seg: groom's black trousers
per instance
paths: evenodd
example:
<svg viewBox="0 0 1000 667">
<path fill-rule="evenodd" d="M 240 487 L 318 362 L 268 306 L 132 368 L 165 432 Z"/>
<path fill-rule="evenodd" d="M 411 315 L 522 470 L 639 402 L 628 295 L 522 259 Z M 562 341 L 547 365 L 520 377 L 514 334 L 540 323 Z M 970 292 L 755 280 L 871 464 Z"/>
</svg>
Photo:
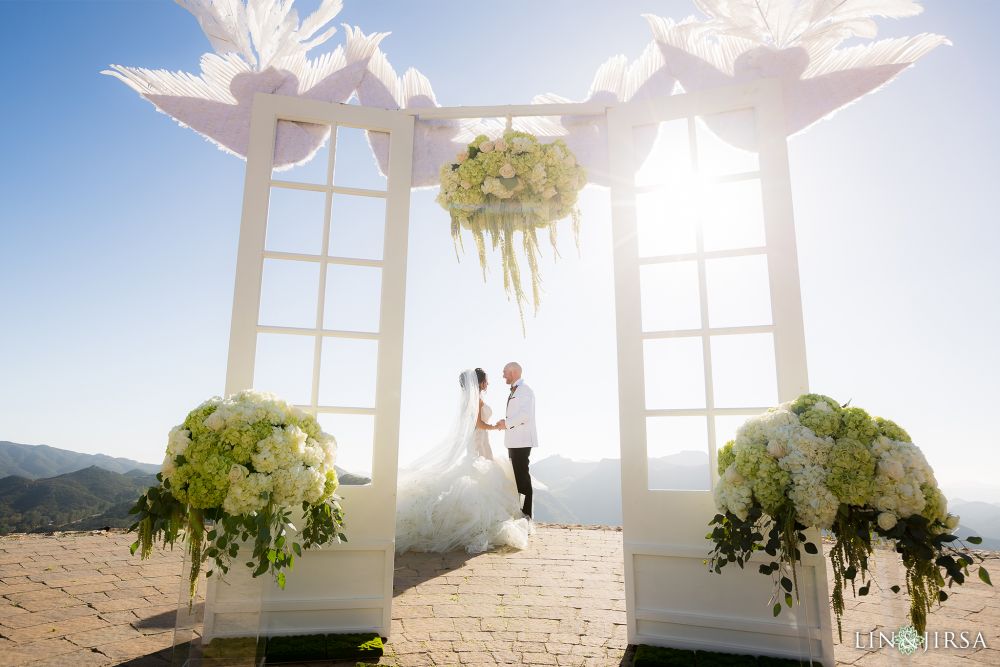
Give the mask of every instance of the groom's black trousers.
<svg viewBox="0 0 1000 667">
<path fill-rule="evenodd" d="M 531 480 L 529 472 L 529 458 L 532 447 L 524 447 L 522 448 L 512 448 L 508 449 L 509 455 L 511 461 L 518 493 L 524 495 L 524 504 L 522 509 L 523 513 L 529 517 L 532 515 L 532 491 Z"/>
</svg>

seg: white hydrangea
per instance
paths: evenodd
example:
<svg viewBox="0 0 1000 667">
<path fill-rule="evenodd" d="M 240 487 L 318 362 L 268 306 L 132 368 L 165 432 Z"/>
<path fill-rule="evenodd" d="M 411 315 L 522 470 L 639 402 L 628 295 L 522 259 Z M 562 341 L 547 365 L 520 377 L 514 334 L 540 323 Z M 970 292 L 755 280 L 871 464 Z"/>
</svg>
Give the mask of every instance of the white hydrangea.
<svg viewBox="0 0 1000 667">
<path fill-rule="evenodd" d="M 191 444 L 190 432 L 180 426 L 175 426 L 170 432 L 168 437 L 167 456 L 174 456 L 183 455 L 187 448 Z"/>
<path fill-rule="evenodd" d="M 752 503 L 752 488 L 740 474 L 735 470 L 735 464 L 730 464 L 725 473 L 716 485 L 714 491 L 714 497 L 717 508 L 723 512 L 730 512 L 745 521 Z"/>
<path fill-rule="evenodd" d="M 267 500 L 267 494 L 272 491 L 273 477 L 262 473 L 254 473 L 246 474 L 246 468 L 242 468 L 244 474 L 235 481 L 231 481 L 229 490 L 223 503 L 223 510 L 232 515 L 247 514 L 258 511 L 263 508 Z"/>
<path fill-rule="evenodd" d="M 880 436 L 873 442 L 872 451 L 877 460 L 875 482 L 874 505 L 880 512 L 892 512 L 897 518 L 905 518 L 922 512 L 926 506 L 927 500 L 921 486 L 928 485 L 936 490 L 937 484 L 932 471 L 921 451 L 911 443 L 892 440 L 884 436 Z"/>
<path fill-rule="evenodd" d="M 793 473 L 789 497 L 794 504 L 799 521 L 807 526 L 813 526 L 823 529 L 831 528 L 840 503 L 834 493 L 826 486 L 825 482 L 828 472 L 824 466 L 816 465 L 808 465 Z"/>
<path fill-rule="evenodd" d="M 895 527 L 897 520 L 896 515 L 891 512 L 884 511 L 879 514 L 877 518 L 877 522 L 880 528 L 887 531 Z"/>
</svg>

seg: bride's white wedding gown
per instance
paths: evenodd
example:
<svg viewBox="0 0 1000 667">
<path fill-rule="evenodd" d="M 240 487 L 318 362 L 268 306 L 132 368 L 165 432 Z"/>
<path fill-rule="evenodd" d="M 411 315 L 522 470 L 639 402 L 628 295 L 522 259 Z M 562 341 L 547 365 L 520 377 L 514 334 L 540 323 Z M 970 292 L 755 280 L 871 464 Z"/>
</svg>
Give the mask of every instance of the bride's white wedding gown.
<svg viewBox="0 0 1000 667">
<path fill-rule="evenodd" d="M 445 552 L 462 548 L 471 553 L 480 553 L 499 546 L 508 546 L 520 549 L 526 548 L 532 527 L 521 511 L 510 462 L 505 459 L 496 460 L 480 455 L 490 452 L 488 431 L 474 428 L 479 398 L 477 390 L 466 402 L 475 401 L 475 406 L 464 410 L 466 421 L 472 420 L 472 429 L 466 423 L 459 429 L 461 446 L 451 449 L 454 461 L 443 461 L 439 457 L 401 472 L 398 489 L 396 523 L 396 552 L 408 551 Z M 485 403 L 482 407 L 482 420 L 486 423 L 492 416 L 492 410 Z"/>
</svg>

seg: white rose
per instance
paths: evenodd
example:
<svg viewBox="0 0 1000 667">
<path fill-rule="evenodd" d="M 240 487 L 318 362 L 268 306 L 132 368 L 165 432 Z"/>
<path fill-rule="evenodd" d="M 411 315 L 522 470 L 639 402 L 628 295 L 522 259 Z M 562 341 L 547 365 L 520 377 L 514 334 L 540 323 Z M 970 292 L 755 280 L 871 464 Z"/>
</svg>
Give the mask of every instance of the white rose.
<svg viewBox="0 0 1000 667">
<path fill-rule="evenodd" d="M 502 152 L 507 150 L 507 146 L 506 142 L 502 137 L 494 141 L 494 147 L 496 151 Z"/>
<path fill-rule="evenodd" d="M 884 459 L 878 464 L 884 474 L 890 478 L 896 480 L 902 479 L 904 475 L 904 470 L 902 465 L 898 460 L 890 459 Z"/>
<path fill-rule="evenodd" d="M 190 432 L 180 426 L 176 426 L 170 432 L 168 438 L 168 451 L 175 455 L 182 455 L 190 443 Z"/>
<path fill-rule="evenodd" d="M 891 530 L 896 525 L 897 519 L 895 515 L 890 512 L 881 512 L 877 518 L 877 522 L 880 528 L 886 531 Z"/>
<path fill-rule="evenodd" d="M 783 457 L 788 453 L 784 442 L 776 439 L 768 442 L 767 451 L 769 455 L 776 459 Z"/>
<path fill-rule="evenodd" d="M 743 482 L 743 477 L 739 474 L 734 466 L 730 465 L 727 469 L 724 476 L 726 481 L 732 484 L 738 484 Z"/>
<path fill-rule="evenodd" d="M 461 151 L 457 156 L 457 163 L 460 164 L 464 163 L 468 158 L 468 152 L 466 151 Z"/>
<path fill-rule="evenodd" d="M 464 189 L 469 189 L 471 188 L 471 184 L 468 180 L 463 180 L 460 182 L 460 186 Z"/>
<path fill-rule="evenodd" d="M 489 153 L 493 151 L 495 146 L 493 142 L 489 141 L 482 142 L 479 147 L 479 150 L 484 153 Z"/>
<path fill-rule="evenodd" d="M 168 454 L 164 459 L 161 467 L 161 471 L 164 477 L 168 478 L 171 477 L 176 470 L 176 467 L 172 456 Z"/>
<path fill-rule="evenodd" d="M 504 178 L 513 178 L 516 174 L 514 167 L 510 163 L 506 163 L 499 169 L 499 175 Z"/>
<path fill-rule="evenodd" d="M 950 531 L 957 529 L 959 525 L 960 519 L 959 515 L 948 515 L 945 524 L 946 528 Z"/>
<path fill-rule="evenodd" d="M 217 431 L 221 429 L 225 426 L 225 419 L 220 410 L 217 410 L 210 415 L 205 419 L 204 423 L 206 427 L 214 431 Z"/>
</svg>

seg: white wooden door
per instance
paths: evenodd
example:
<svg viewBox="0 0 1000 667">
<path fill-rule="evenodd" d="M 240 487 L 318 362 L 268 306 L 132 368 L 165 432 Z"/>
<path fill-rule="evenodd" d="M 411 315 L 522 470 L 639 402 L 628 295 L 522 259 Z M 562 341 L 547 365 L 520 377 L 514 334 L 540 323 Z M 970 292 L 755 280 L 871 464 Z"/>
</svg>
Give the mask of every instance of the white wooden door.
<svg viewBox="0 0 1000 667">
<path fill-rule="evenodd" d="M 772 582 L 752 562 L 744 572 L 732 564 L 719 575 L 709 573 L 704 561 L 710 548 L 708 523 L 716 512 L 711 491 L 717 478 L 716 451 L 746 418 L 807 391 L 806 361 L 780 84 L 774 80 L 747 85 L 668 97 L 651 104 L 624 105 L 608 111 L 612 190 L 615 287 L 618 348 L 625 570 L 629 642 L 791 657 L 811 656 L 832 666 L 832 644 L 824 560 L 808 555 L 799 575 L 803 604 L 774 618 L 768 603 Z M 718 139 L 708 126 L 753 135 L 757 152 L 737 151 Z M 655 144 L 647 158 L 640 148 L 654 136 Z"/>
<path fill-rule="evenodd" d="M 338 466 L 371 481 L 340 487 L 349 542 L 306 551 L 296 562 L 283 591 L 264 577 L 260 632 L 270 635 L 371 630 L 389 636 L 393 585 L 394 532 L 408 220 L 414 118 L 402 113 L 258 93 L 254 101 L 239 246 L 226 387 L 227 395 L 248 388 L 274 392 L 317 416 L 323 428 L 338 439 Z M 332 134 L 327 147 L 305 166 L 286 172 L 271 170 L 276 133 L 296 131 L 285 119 L 330 126 Z M 239 613 L 239 588 L 210 583 L 206 608 L 206 630 L 225 627 L 225 615 Z M 377 172 L 364 140 L 366 130 L 385 134 L 391 147 L 387 179 Z M 246 576 L 242 564 L 231 569 L 229 577 Z"/>
</svg>

